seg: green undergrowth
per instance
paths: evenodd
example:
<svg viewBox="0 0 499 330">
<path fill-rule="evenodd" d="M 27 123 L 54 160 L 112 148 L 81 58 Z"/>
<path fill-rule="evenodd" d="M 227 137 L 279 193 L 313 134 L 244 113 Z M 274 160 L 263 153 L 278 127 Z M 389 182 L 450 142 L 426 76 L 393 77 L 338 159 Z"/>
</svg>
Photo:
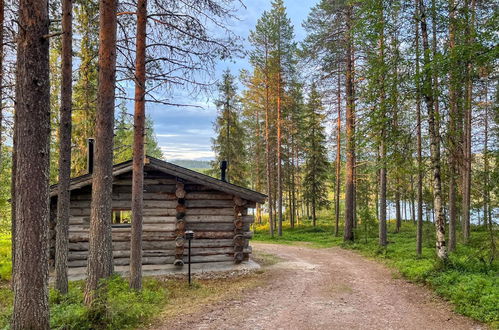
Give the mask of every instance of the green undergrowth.
<svg viewBox="0 0 499 330">
<path fill-rule="evenodd" d="M 450 254 L 447 262 L 443 263 L 438 260 L 435 253 L 433 224 L 425 223 L 423 233 L 424 237 L 423 252 L 421 257 L 416 256 L 416 226 L 411 221 L 404 222 L 400 232 L 394 233 L 395 226 L 393 222 L 389 221 L 388 246 L 384 248 L 378 247 L 377 230 L 377 224 L 361 225 L 355 231 L 356 241 L 352 243 L 343 243 L 341 227 L 339 237 L 333 237 L 334 229 L 330 222 L 322 217 L 315 228 L 308 221 L 292 228 L 285 224 L 282 237 L 270 237 L 267 225 L 254 225 L 255 234 L 254 241 L 269 242 L 283 244 L 299 244 L 304 242 L 318 248 L 325 247 L 339 246 L 357 251 L 363 255 L 381 261 L 397 270 L 403 277 L 411 281 L 428 284 L 438 294 L 454 304 L 456 312 L 490 324 L 494 328 L 499 328 L 499 264 L 498 256 L 491 254 L 489 233 L 485 229 L 479 228 L 473 228 L 471 240 L 466 245 L 459 243 L 456 251 Z"/>
<path fill-rule="evenodd" d="M 11 253 L 11 238 L 10 234 L 4 234 L 0 232 L 0 282 L 5 281 L 10 281 L 12 272 Z"/>
<path fill-rule="evenodd" d="M 143 290 L 139 292 L 129 289 L 128 282 L 120 276 L 116 275 L 106 281 L 107 293 L 100 296 L 93 308 L 87 308 L 83 301 L 84 281 L 70 282 L 68 295 L 63 296 L 51 288 L 49 296 L 50 314 L 50 328 L 55 329 L 126 329 L 136 327 L 160 312 L 167 302 L 167 292 L 164 282 L 155 279 L 145 278 L 143 284 Z M 13 296 L 11 290 L 7 286 L 0 288 L 0 329 L 9 329 Z"/>
</svg>

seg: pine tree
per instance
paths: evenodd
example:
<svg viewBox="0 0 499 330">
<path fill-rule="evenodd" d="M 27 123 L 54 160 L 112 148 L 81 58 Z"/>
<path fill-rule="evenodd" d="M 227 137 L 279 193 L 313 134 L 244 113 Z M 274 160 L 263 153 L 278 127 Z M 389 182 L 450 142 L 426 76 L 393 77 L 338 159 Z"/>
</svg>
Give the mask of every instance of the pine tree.
<svg viewBox="0 0 499 330">
<path fill-rule="evenodd" d="M 221 160 L 225 160 L 229 163 L 226 174 L 227 181 L 240 186 L 245 186 L 249 185 L 248 178 L 246 160 L 246 135 L 240 119 L 241 107 L 234 76 L 227 69 L 223 74 L 220 84 L 218 86 L 219 93 L 215 104 L 217 108 L 218 114 L 214 127 L 217 135 L 213 142 L 213 149 L 216 155 L 215 160 L 212 164 L 213 172 L 218 173 Z"/>
<path fill-rule="evenodd" d="M 324 116 L 324 111 L 320 95 L 315 84 L 312 84 L 308 102 L 307 101 L 304 124 L 305 164 L 303 181 L 305 201 L 309 203 L 311 207 L 313 225 L 316 226 L 316 211 L 328 205 L 327 194 L 328 189 L 327 185 L 330 166 L 327 155 L 325 127 L 323 126 Z"/>
</svg>

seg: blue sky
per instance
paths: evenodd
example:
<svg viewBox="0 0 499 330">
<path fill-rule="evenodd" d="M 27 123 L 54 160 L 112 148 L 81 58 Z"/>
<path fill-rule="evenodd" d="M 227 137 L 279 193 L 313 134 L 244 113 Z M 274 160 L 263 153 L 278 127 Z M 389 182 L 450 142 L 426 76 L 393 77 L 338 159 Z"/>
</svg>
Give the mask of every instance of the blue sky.
<svg viewBox="0 0 499 330">
<path fill-rule="evenodd" d="M 204 160 L 213 159 L 214 155 L 211 149 L 211 140 L 214 136 L 213 125 L 216 115 L 216 110 L 212 102 L 214 97 L 200 96 L 196 98 L 184 95 L 178 90 L 175 97 L 191 104 L 202 106 L 203 109 L 171 107 L 154 104 L 148 104 L 147 111 L 154 121 L 154 128 L 160 146 L 166 159 L 195 159 Z M 232 30 L 244 40 L 245 47 L 249 47 L 247 40 L 249 33 L 254 27 L 258 19 L 264 11 L 270 9 L 270 0 L 244 0 L 247 9 L 241 8 L 238 16 L 240 20 L 233 23 Z M 310 9 L 318 0 L 289 0 L 285 2 L 288 14 L 294 26 L 297 40 L 302 40 L 305 35 L 301 24 L 307 16 Z M 217 77 L 221 76 L 222 71 L 228 68 L 236 75 L 243 68 L 250 69 L 248 59 L 234 59 L 233 62 L 220 62 L 217 67 Z"/>
</svg>

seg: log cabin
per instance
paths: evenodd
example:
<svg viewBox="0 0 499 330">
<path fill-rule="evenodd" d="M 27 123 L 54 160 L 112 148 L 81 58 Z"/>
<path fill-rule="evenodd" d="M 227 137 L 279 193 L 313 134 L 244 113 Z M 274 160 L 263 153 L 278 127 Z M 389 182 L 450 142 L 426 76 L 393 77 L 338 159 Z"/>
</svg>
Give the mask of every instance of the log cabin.
<svg viewBox="0 0 499 330">
<path fill-rule="evenodd" d="M 187 243 L 184 237 L 185 230 L 193 230 L 195 238 L 192 242 L 191 265 L 196 272 L 226 270 L 233 269 L 234 264 L 246 264 L 252 250 L 248 240 L 253 236 L 250 227 L 254 220 L 248 209 L 255 208 L 256 203 L 264 203 L 266 196 L 262 194 L 146 155 L 144 169 L 143 247 L 143 275 L 160 275 L 186 272 L 187 256 Z M 92 184 L 92 161 L 89 159 L 89 173 L 72 179 L 70 184 L 71 198 L 70 204 L 68 274 L 71 280 L 81 279 L 85 278 L 88 252 L 89 227 Z M 114 263 L 115 271 L 126 276 L 129 270 L 131 218 L 132 176 L 132 159 L 113 166 L 112 212 L 111 225 Z M 53 269 L 55 253 L 55 231 L 57 208 L 57 185 L 52 185 L 50 193 L 50 264 Z"/>
</svg>

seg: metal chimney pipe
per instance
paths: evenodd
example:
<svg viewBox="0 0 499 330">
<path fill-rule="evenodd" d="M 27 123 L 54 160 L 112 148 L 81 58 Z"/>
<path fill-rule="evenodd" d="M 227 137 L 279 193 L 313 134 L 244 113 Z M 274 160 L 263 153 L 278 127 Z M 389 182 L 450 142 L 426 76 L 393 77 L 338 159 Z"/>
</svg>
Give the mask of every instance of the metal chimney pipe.
<svg viewBox="0 0 499 330">
<path fill-rule="evenodd" d="M 94 159 L 94 146 L 95 140 L 92 138 L 88 138 L 87 141 L 87 170 L 88 174 L 89 174 L 93 173 Z"/>
<path fill-rule="evenodd" d="M 226 160 L 222 160 L 220 164 L 221 174 L 221 180 L 225 182 L 227 181 L 226 178 L 226 173 L 228 162 Z"/>
</svg>

